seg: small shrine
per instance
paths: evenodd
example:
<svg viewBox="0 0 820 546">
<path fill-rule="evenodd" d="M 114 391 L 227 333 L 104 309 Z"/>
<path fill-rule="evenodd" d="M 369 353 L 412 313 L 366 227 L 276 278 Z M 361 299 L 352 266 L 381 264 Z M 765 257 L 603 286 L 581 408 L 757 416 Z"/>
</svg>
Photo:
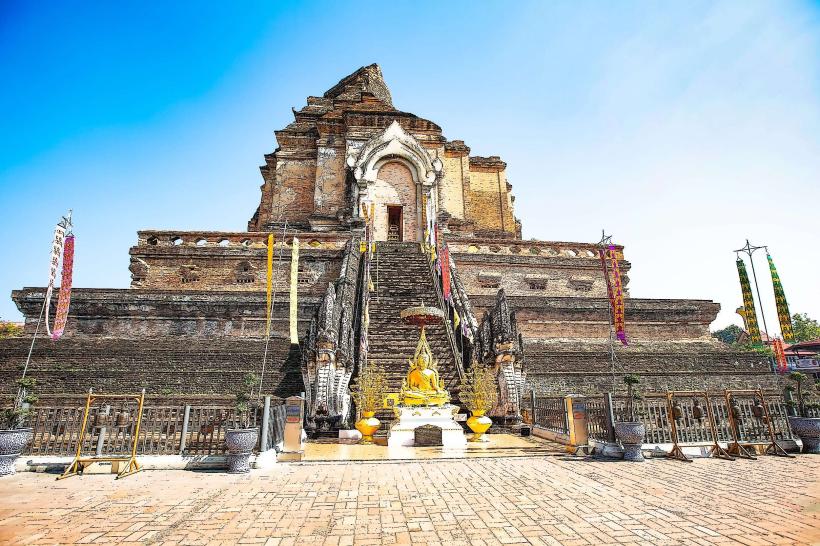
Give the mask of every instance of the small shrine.
<svg viewBox="0 0 820 546">
<path fill-rule="evenodd" d="M 458 406 L 450 404 L 451 397 L 439 375 L 436 362 L 426 338 L 425 326 L 442 322 L 444 318 L 442 311 L 434 307 L 419 306 L 407 308 L 401 312 L 401 320 L 420 327 L 420 336 L 413 358 L 408 360 L 409 370 L 402 384 L 398 399 L 398 405 L 393 408 L 398 421 L 390 428 L 387 447 L 410 446 L 416 445 L 417 432 L 420 428 L 427 434 L 434 427 L 440 430 L 441 445 L 446 448 L 465 446 L 467 441 L 462 427 L 454 420 L 459 410 Z"/>
</svg>

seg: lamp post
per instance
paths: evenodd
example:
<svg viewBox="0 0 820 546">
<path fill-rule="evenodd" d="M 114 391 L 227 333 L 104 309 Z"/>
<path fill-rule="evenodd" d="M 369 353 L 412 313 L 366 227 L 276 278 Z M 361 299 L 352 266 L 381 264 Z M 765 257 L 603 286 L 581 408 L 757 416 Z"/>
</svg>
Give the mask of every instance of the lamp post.
<svg viewBox="0 0 820 546">
<path fill-rule="evenodd" d="M 757 293 L 760 311 L 766 335 L 770 340 L 765 317 L 765 313 L 763 307 L 763 303 L 761 298 L 753 260 L 753 254 L 756 250 L 768 248 L 765 246 L 752 246 L 747 238 L 746 245 L 740 249 L 734 251 L 738 253 L 742 252 L 748 255 L 750 262 L 755 284 L 755 289 Z"/>
</svg>

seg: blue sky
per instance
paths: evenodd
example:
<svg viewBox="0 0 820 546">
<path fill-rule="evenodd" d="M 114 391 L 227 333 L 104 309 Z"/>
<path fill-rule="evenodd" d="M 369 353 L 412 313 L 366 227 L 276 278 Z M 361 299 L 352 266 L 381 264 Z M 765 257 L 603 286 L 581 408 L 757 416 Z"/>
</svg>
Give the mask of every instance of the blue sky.
<svg viewBox="0 0 820 546">
<path fill-rule="evenodd" d="M 750 240 L 770 246 L 793 310 L 820 318 L 817 239 L 820 196 L 820 5 L 800 2 L 311 2 L 5 2 L 0 8 L 0 229 L 0 318 L 19 319 L 9 291 L 45 283 L 53 224 L 66 209 L 74 208 L 76 241 L 75 287 L 127 287 L 129 250 L 140 228 L 243 230 L 258 202 L 262 156 L 276 147 L 273 131 L 286 125 L 308 95 L 319 95 L 359 66 L 379 62 L 397 107 L 437 122 L 449 139 L 464 139 L 475 155 L 499 155 L 506 161 L 525 238 L 595 242 L 604 228 L 626 247 L 633 297 L 712 299 L 724 307 L 715 327 L 738 321 L 733 311 L 741 302 L 732 250 Z M 771 329 L 775 319 L 770 281 L 764 272 L 761 287 Z"/>
</svg>

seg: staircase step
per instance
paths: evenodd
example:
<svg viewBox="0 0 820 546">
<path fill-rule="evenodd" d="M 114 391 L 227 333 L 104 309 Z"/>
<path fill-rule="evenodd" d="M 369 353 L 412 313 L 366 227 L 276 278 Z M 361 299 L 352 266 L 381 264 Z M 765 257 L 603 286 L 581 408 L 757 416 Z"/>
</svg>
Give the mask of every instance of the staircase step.
<svg viewBox="0 0 820 546">
<path fill-rule="evenodd" d="M 404 308 L 423 305 L 439 306 L 427 255 L 422 253 L 418 243 L 379 242 L 376 246 L 376 254 L 371 263 L 371 276 L 375 289 L 370 295 L 368 339 L 368 359 L 384 366 L 391 392 L 397 392 L 408 371 L 408 360 L 413 357 L 419 338 L 419 328 L 401 322 L 400 313 Z M 445 325 L 433 325 L 426 328 L 426 337 L 437 363 L 439 373 L 447 388 L 453 393 L 458 385 L 458 376 Z M 385 423 L 381 430 L 386 431 L 393 420 L 392 411 L 386 410 L 383 416 L 377 413 L 377 417 Z"/>
</svg>

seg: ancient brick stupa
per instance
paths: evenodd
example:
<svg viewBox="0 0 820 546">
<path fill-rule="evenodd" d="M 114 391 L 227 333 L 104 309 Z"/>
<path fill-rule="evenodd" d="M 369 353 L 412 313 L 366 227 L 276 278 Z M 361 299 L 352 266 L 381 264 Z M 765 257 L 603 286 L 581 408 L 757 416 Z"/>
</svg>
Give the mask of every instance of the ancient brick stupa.
<svg viewBox="0 0 820 546">
<path fill-rule="evenodd" d="M 334 425 L 346 417 L 348 382 L 366 358 L 386 365 L 392 388 L 397 392 L 418 338 L 417 329 L 399 321 L 399 310 L 416 304 L 444 307 L 449 320 L 426 331 L 442 380 L 457 399 L 458 378 L 474 360 L 495 364 L 501 391 L 496 415 L 516 415 L 522 389 L 535 388 L 541 392 L 600 392 L 612 389 L 610 304 L 596 244 L 523 240 L 504 163 L 499 157 L 473 157 L 464 141 L 447 139 L 437 124 L 396 108 L 377 64 L 358 69 L 320 96 L 310 96 L 291 124 L 275 133 L 279 148 L 264 157 L 260 203 L 243 232 L 141 230 L 131 251 L 131 287 L 124 289 L 75 289 L 64 339 L 36 343 L 29 373 L 38 379 L 41 393 L 79 393 L 89 389 L 133 391 L 144 386 L 153 394 L 227 393 L 248 370 L 260 374 L 265 350 L 267 237 L 274 232 L 277 267 L 274 271 L 272 329 L 262 392 L 283 396 L 306 391 L 310 418 Z M 629 297 L 629 265 L 619 245 L 613 251 L 621 272 L 629 346 L 616 345 L 615 375 L 640 373 L 646 389 L 772 385 L 766 358 L 728 351 L 712 341 L 708 329 L 720 306 L 707 300 L 643 299 Z M 30 338 L 0 341 L 1 390 L 12 395 L 14 372 L 25 359 Z M 298 270 L 298 346 L 292 346 L 288 320 L 292 237 L 300 239 Z M 445 297 L 437 271 L 424 247 L 436 230 L 449 249 L 451 289 Z M 26 333 L 33 333 L 44 296 L 44 288 L 24 288 L 11 295 L 26 318 Z M 361 243 L 370 209 L 375 252 L 363 254 Z"/>
</svg>

